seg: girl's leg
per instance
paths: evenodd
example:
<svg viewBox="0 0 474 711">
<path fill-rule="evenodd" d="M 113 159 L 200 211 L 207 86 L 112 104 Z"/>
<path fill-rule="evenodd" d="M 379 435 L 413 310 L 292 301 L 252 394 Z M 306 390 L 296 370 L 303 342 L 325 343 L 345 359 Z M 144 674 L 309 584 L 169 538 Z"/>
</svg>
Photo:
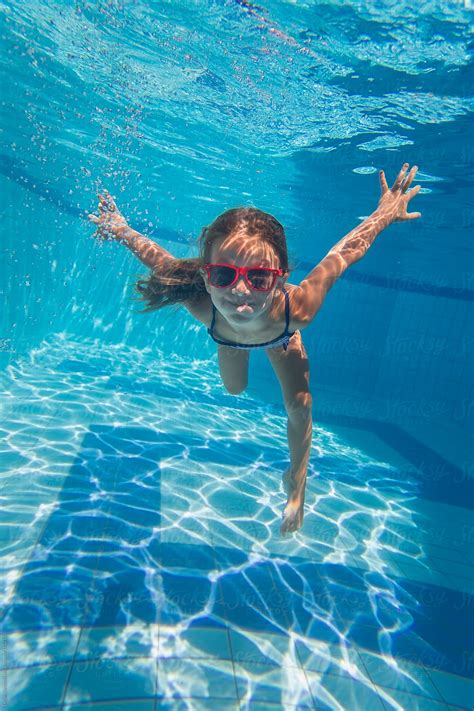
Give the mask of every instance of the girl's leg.
<svg viewBox="0 0 474 711">
<path fill-rule="evenodd" d="M 218 361 L 220 373 L 225 387 L 230 394 L 239 394 L 244 391 L 247 386 L 248 382 L 249 351 L 237 349 L 218 344 Z"/>
<path fill-rule="evenodd" d="M 289 495 L 295 496 L 301 488 L 304 500 L 304 486 L 310 453 L 312 438 L 312 398 L 310 392 L 300 393 L 295 403 L 286 407 L 288 416 L 287 431 L 291 465 L 285 474 L 283 483 L 286 491 Z"/>
<path fill-rule="evenodd" d="M 300 333 L 296 332 L 291 341 L 286 352 L 282 348 L 266 350 L 267 354 L 281 385 L 285 408 L 288 414 L 287 433 L 291 465 L 283 477 L 283 484 L 288 495 L 287 504 L 283 514 L 282 533 L 293 532 L 301 527 L 303 520 L 306 477 L 312 438 L 312 398 L 309 388 L 309 362 Z"/>
</svg>

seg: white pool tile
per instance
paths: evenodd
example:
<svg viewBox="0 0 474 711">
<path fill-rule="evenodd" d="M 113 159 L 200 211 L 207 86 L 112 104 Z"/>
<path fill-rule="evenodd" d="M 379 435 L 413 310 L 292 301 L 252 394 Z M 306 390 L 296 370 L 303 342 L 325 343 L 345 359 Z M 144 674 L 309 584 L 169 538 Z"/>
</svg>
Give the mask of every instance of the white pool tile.
<svg viewBox="0 0 474 711">
<path fill-rule="evenodd" d="M 61 629 L 46 629 L 42 631 L 28 631 L 14 632 L 2 635 L 3 652 L 0 656 L 0 663 L 7 669 L 15 667 L 26 667 L 34 665 L 53 665 L 60 662 L 71 661 L 75 654 L 80 630 L 79 626 Z"/>
<path fill-rule="evenodd" d="M 313 698 L 318 709 L 318 701 L 332 708 L 352 710 L 361 709 L 370 709 L 370 711 L 385 711 L 377 691 L 370 681 L 361 682 L 356 680 L 348 674 L 320 674 L 313 672 L 307 672 L 307 675 Z"/>
<path fill-rule="evenodd" d="M 130 699 L 152 697 L 156 689 L 156 661 L 148 658 L 138 657 L 131 659 L 122 660 L 104 659 L 86 659 L 78 660 L 74 663 L 66 694 L 66 702 L 73 703 L 92 701 L 119 700 L 123 699 L 126 705 L 131 704 Z"/>
<path fill-rule="evenodd" d="M 470 667 L 466 671 L 471 677 L 455 675 L 437 670 L 428 669 L 427 672 L 444 701 L 450 704 L 471 709 L 474 709 L 474 681 L 472 677 L 473 671 L 472 664 L 473 660 L 471 655 L 466 655 L 466 662 L 470 663 Z"/>
<path fill-rule="evenodd" d="M 234 628 L 229 631 L 232 656 L 235 663 L 239 664 L 241 668 L 246 669 L 247 665 L 260 664 L 268 666 L 284 666 L 288 668 L 295 668 L 301 666 L 299 658 L 287 635 L 267 634 L 261 632 L 256 633 L 251 630 L 239 629 Z"/>
<path fill-rule="evenodd" d="M 429 676 L 423 667 L 398 658 L 391 659 L 380 654 L 375 654 L 361 649 L 359 653 L 365 668 L 373 683 L 377 686 L 392 689 L 400 689 L 408 693 L 412 693 L 423 697 L 434 698 L 441 702 L 442 698 L 431 681 Z"/>
<path fill-rule="evenodd" d="M 59 706 L 61 701 L 70 670 L 70 662 L 56 664 L 32 666 L 25 667 L 8 671 L 8 685 L 6 689 L 8 711 L 23 711 L 37 706 L 40 699 L 43 706 Z"/>
<path fill-rule="evenodd" d="M 444 560 L 451 561 L 458 564 L 463 564 L 469 567 L 474 571 L 474 542 L 464 541 L 454 541 L 447 546 L 433 545 L 426 541 L 423 544 L 423 550 L 429 558 L 438 558 Z"/>
<path fill-rule="evenodd" d="M 285 667 L 270 666 L 266 664 L 254 663 L 246 663 L 245 668 L 240 664 L 236 662 L 235 671 L 239 699 L 251 699 L 250 708 L 253 708 L 253 702 L 261 702 L 280 703 L 282 708 L 286 708 L 287 702 L 307 705 L 311 709 L 312 699 L 306 675 L 302 669 Z"/>
<path fill-rule="evenodd" d="M 166 658 L 160 657 L 157 664 L 157 694 L 165 698 L 200 697 L 216 699 L 226 699 L 230 701 L 237 701 L 236 688 L 232 662 L 213 658 L 207 659 L 196 659 Z"/>
<path fill-rule="evenodd" d="M 382 687 L 376 687 L 377 690 L 385 705 L 384 709 L 403 709 L 403 711 L 448 711 L 448 707 L 443 701 L 439 701 L 435 699 L 407 693 L 397 689 L 385 689 Z"/>
<path fill-rule="evenodd" d="M 204 658 L 208 659 L 213 658 L 228 660 L 232 659 L 227 628 L 212 628 L 204 626 L 194 626 L 188 629 L 177 630 L 176 628 L 162 626 L 160 627 L 159 650 L 159 655 L 161 659 L 163 654 L 170 654 L 175 650 L 176 654 L 184 658 Z"/>
<path fill-rule="evenodd" d="M 320 674 L 344 675 L 347 673 L 348 665 L 357 670 L 365 677 L 367 676 L 365 669 L 363 665 L 357 648 L 347 643 L 344 648 L 340 645 L 336 644 L 326 643 L 316 639 L 297 639 L 296 646 L 296 653 L 302 667 L 309 672 L 316 672 Z"/>
<path fill-rule="evenodd" d="M 315 707 L 312 703 L 298 703 L 296 704 L 285 702 L 284 707 L 280 702 L 258 701 L 243 699 L 239 705 L 239 711 L 305 711 L 308 709 L 314 711 Z M 318 707 L 322 711 L 327 711 L 327 708 Z M 207 709 L 202 710 L 207 711 Z"/>
<path fill-rule="evenodd" d="M 66 703 L 61 707 L 61 711 L 125 711 L 127 708 L 132 709 L 130 704 L 126 699 L 115 702 L 107 702 L 105 705 L 100 702 L 82 703 L 78 704 L 74 703 Z M 155 711 L 155 699 L 145 700 L 141 700 L 133 699 L 133 711 Z M 162 711 L 161 706 L 159 711 Z"/>
<path fill-rule="evenodd" d="M 444 576 L 451 578 L 466 578 L 466 584 L 470 584 L 471 590 L 474 594 L 474 567 L 466 563 L 457 562 L 436 557 L 430 556 L 429 560 L 430 564 Z"/>
<path fill-rule="evenodd" d="M 417 524 L 421 529 L 430 528 L 435 525 L 437 527 L 439 540 L 441 542 L 445 536 L 447 540 L 461 540 L 466 539 L 470 532 L 474 532 L 474 516 L 471 510 L 462 507 L 421 498 L 418 498 L 411 503 L 414 512 L 418 513 L 417 520 Z M 472 536 L 469 540 L 473 540 Z"/>
<path fill-rule="evenodd" d="M 134 623 L 126 626 L 82 627 L 77 653 L 77 659 L 98 658 L 143 657 L 156 655 L 158 647 L 159 631 L 159 625 Z"/>
</svg>

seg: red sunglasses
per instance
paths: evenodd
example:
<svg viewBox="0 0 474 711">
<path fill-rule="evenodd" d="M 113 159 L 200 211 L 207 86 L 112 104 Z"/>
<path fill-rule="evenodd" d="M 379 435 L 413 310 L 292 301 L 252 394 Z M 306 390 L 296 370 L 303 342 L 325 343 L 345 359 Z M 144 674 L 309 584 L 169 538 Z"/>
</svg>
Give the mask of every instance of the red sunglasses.
<svg viewBox="0 0 474 711">
<path fill-rule="evenodd" d="M 236 283 L 240 275 L 244 276 L 246 282 L 251 289 L 258 291 L 269 291 L 273 288 L 276 278 L 283 275 L 283 270 L 256 266 L 252 267 L 239 267 L 228 264 L 205 264 L 204 266 L 207 272 L 209 283 L 216 288 L 227 288 Z"/>
</svg>

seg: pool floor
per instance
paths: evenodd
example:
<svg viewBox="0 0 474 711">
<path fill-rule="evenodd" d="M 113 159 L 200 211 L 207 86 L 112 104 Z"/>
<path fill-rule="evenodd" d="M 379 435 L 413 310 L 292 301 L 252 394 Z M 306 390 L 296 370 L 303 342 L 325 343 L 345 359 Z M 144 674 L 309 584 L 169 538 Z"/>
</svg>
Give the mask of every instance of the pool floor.
<svg viewBox="0 0 474 711">
<path fill-rule="evenodd" d="M 218 382 L 216 362 L 164 358 L 161 354 L 58 334 L 7 369 L 1 377 L 2 406 L 0 559 L 2 702 L 7 709 L 373 709 L 470 709 L 474 705 L 472 620 L 473 524 L 471 512 L 463 506 L 472 482 L 444 477 L 430 481 L 420 463 L 437 456 L 398 428 L 379 423 L 315 417 L 303 529 L 283 538 L 278 532 L 285 500 L 280 481 L 288 462 L 285 411 L 247 396 L 229 396 Z"/>
</svg>

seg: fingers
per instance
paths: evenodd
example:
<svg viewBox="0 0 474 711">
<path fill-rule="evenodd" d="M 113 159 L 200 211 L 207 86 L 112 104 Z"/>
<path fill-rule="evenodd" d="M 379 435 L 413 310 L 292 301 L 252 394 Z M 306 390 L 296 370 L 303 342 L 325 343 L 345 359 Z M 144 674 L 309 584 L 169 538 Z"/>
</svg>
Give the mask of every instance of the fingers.
<svg viewBox="0 0 474 711">
<path fill-rule="evenodd" d="M 403 180 L 408 169 L 409 165 L 408 163 L 405 163 L 402 168 L 396 179 L 396 180 L 392 187 L 392 191 L 396 191 L 400 189 Z"/>
<path fill-rule="evenodd" d="M 116 205 L 113 198 L 112 197 L 108 192 L 108 191 L 104 189 L 104 196 L 106 200 L 108 207 L 110 211 L 116 210 Z"/>
<path fill-rule="evenodd" d="M 379 178 L 381 189 L 382 194 L 384 194 L 387 190 L 388 192 L 388 185 L 386 180 L 385 175 L 383 170 L 379 170 Z"/>
<path fill-rule="evenodd" d="M 420 185 L 416 185 L 407 195 L 407 200 L 409 201 L 421 190 L 421 186 Z"/>
<path fill-rule="evenodd" d="M 108 191 L 104 189 L 102 194 L 98 193 L 99 205 L 99 209 L 111 212 L 117 210 L 116 205 L 112 197 L 108 192 Z"/>
<path fill-rule="evenodd" d="M 422 216 L 420 212 L 415 212 L 413 213 L 407 213 L 406 215 L 406 219 L 416 219 Z"/>
<path fill-rule="evenodd" d="M 99 215 L 89 214 L 88 219 L 95 224 L 99 226 L 98 231 L 100 238 L 107 239 L 108 235 L 104 225 L 108 221 L 107 214 L 118 211 L 117 210 L 115 203 L 111 195 L 105 189 L 100 193 L 98 193 L 98 201 L 99 199 L 98 209 Z"/>
<path fill-rule="evenodd" d="M 112 212 L 116 211 L 116 206 L 114 201 L 111 195 L 104 189 L 102 193 L 98 193 L 99 206 L 98 204 L 99 217 L 93 214 L 88 214 L 88 219 L 95 224 L 101 224 L 102 220 L 103 213 Z"/>
<path fill-rule="evenodd" d="M 418 166 L 413 166 L 405 180 L 403 181 L 402 188 L 401 188 L 403 193 L 404 192 L 408 189 L 412 182 L 418 170 Z"/>
<path fill-rule="evenodd" d="M 112 211 L 110 204 L 110 202 L 107 197 L 107 196 L 103 195 L 99 195 L 98 197 L 99 201 L 99 209 L 103 211 Z"/>
</svg>

